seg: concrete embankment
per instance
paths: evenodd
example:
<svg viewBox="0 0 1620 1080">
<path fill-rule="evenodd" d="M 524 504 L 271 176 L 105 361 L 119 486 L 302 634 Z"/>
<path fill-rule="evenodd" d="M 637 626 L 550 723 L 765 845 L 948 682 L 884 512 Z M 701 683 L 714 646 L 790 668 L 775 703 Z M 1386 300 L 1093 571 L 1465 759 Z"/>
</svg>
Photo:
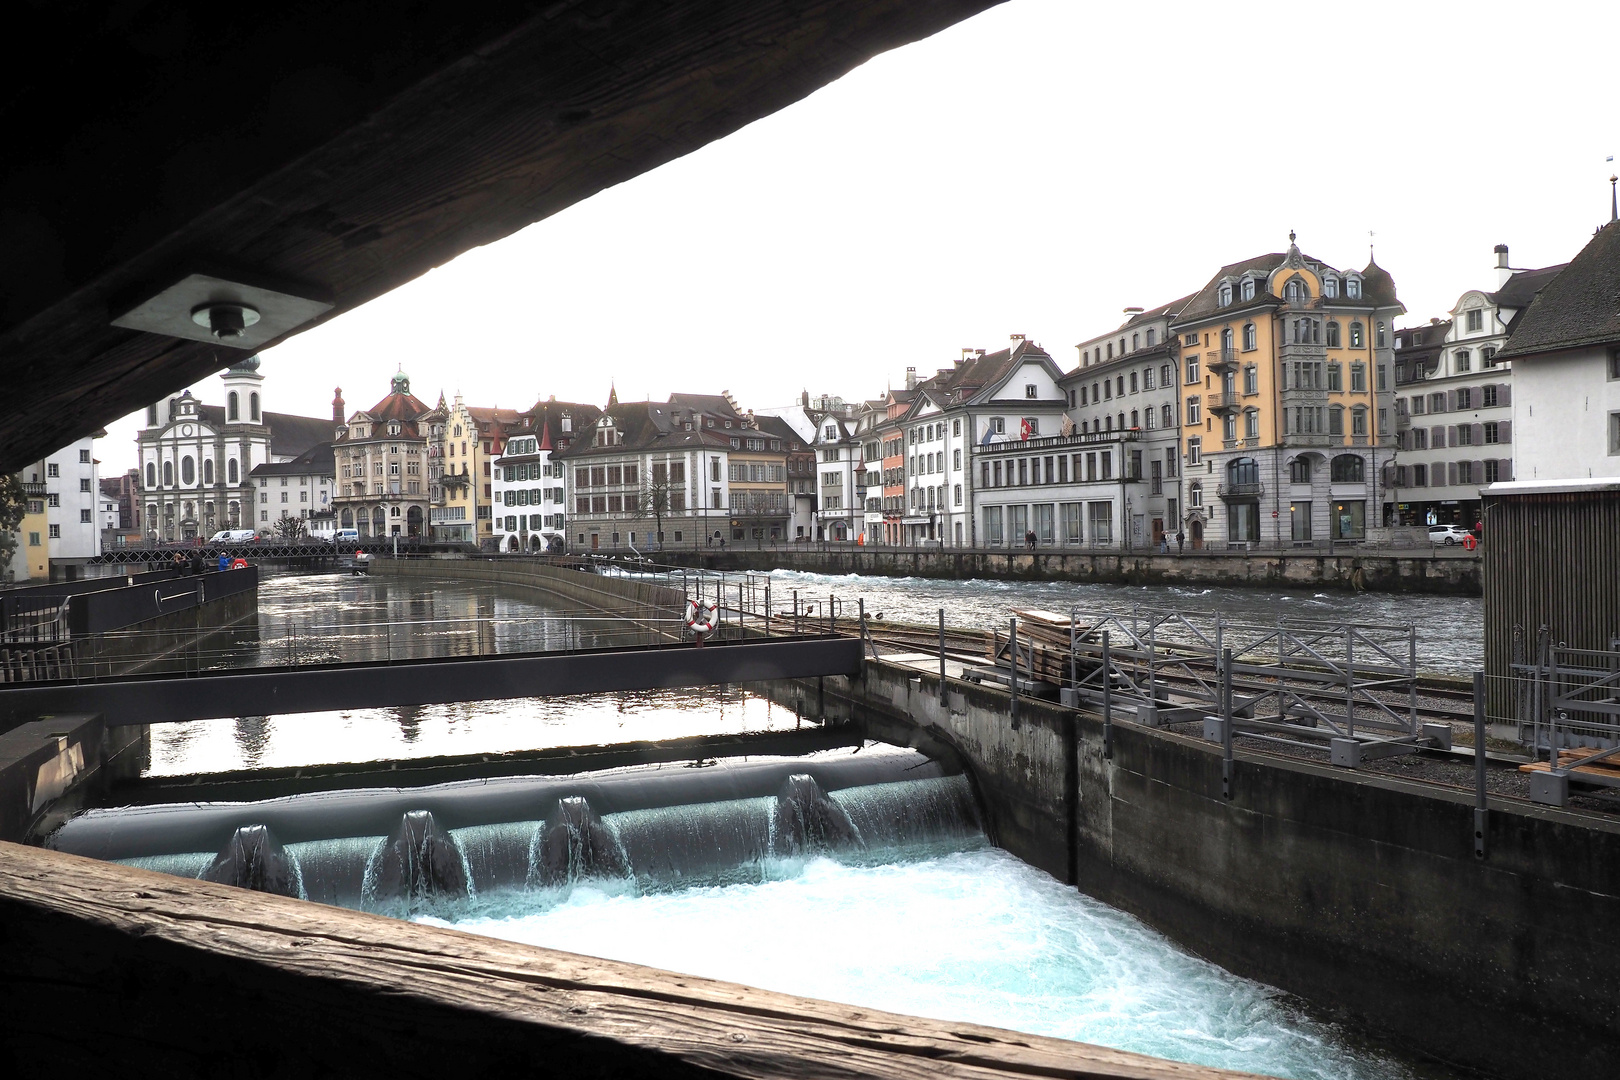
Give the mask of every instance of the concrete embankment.
<svg viewBox="0 0 1620 1080">
<path fill-rule="evenodd" d="M 535 591 L 571 607 L 621 614 L 629 609 L 670 621 L 684 617 L 686 598 L 680 591 L 654 582 L 610 575 L 588 574 L 554 564 L 546 559 L 520 556 L 474 557 L 453 556 L 403 559 L 376 558 L 368 571 L 374 576 L 430 581 L 451 578 L 458 581 L 486 582 Z"/>
<path fill-rule="evenodd" d="M 937 676 L 870 661 L 863 675 L 757 687 L 775 698 L 901 744 L 947 746 L 969 765 L 995 843 L 1099 899 L 1137 915 L 1191 950 L 1236 972 L 1281 987 L 1421 1054 L 1499 1077 L 1545 1077 L 1554 1052 L 1559 1070 L 1591 1075 L 1620 1075 L 1620 998 L 1613 990 L 1620 946 L 1610 931 L 1620 920 L 1620 824 L 1600 817 L 1492 799 L 1483 860 L 1475 856 L 1473 805 L 1468 793 L 1269 756 L 1238 753 L 1230 800 L 1223 795 L 1221 750 L 1200 740 L 1116 720 L 1107 753 L 1101 717 L 1024 698 L 1014 721 L 1006 694 L 953 680 L 942 705 Z"/>
<path fill-rule="evenodd" d="M 1135 585 L 1212 584 L 1255 587 L 1408 592 L 1455 595 L 1480 595 L 1482 578 L 1479 558 L 1472 555 L 1424 551 L 1407 553 L 1284 551 L 1236 553 L 1190 552 L 1181 556 L 1131 552 L 1086 552 L 936 549 L 877 549 L 855 546 L 802 549 L 791 548 L 664 551 L 655 556 L 660 563 L 729 571 L 788 569 L 815 573 L 956 579 L 1042 580 Z"/>
</svg>

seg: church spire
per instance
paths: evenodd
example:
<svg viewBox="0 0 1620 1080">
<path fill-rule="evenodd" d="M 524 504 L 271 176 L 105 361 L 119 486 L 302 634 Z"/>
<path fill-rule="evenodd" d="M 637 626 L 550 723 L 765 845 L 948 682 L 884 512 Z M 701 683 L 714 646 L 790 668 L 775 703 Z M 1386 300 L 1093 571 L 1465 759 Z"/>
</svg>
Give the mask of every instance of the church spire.
<svg viewBox="0 0 1620 1080">
<path fill-rule="evenodd" d="M 609 407 L 616 406 L 619 402 L 616 392 L 616 387 L 613 381 L 610 380 L 610 394 L 607 403 Z"/>
</svg>

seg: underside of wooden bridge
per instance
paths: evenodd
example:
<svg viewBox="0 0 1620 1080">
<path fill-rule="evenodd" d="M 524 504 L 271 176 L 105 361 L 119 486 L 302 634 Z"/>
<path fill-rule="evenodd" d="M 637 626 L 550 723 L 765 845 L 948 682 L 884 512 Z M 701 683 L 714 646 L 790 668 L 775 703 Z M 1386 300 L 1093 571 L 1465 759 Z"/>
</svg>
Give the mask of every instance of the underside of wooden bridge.
<svg viewBox="0 0 1620 1080">
<path fill-rule="evenodd" d="M 202 274 L 267 296 L 262 338 L 237 342 L 263 348 L 374 298 L 475 246 L 490 243 L 602 190 L 703 146 L 803 97 L 881 52 L 925 37 L 1001 0 L 595 0 L 464 3 L 363 0 L 290 0 L 272 5 L 58 3 L 37 5 L 11 24 L 15 41 L 49 47 L 51 62 L 29 65 L 0 100 L 7 142 L 0 164 L 0 377 L 8 402 L 0 423 L 0 470 L 12 470 L 232 363 L 245 354 L 230 345 L 113 325 L 178 283 Z"/>
</svg>

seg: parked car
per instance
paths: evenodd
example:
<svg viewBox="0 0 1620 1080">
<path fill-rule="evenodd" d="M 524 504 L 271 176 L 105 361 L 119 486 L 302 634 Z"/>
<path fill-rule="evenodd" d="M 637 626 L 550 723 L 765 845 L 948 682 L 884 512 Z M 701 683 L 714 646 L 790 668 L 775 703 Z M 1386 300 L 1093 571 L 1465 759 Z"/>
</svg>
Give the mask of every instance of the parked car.
<svg viewBox="0 0 1620 1080">
<path fill-rule="evenodd" d="M 1431 544 L 1436 545 L 1454 546 L 1462 543 L 1473 536 L 1470 530 L 1460 525 L 1447 524 L 1428 526 L 1428 535 Z"/>
<path fill-rule="evenodd" d="M 225 544 L 248 543 L 255 541 L 258 537 L 254 529 L 239 529 L 237 530 L 222 530 L 210 537 L 208 544 Z"/>
<path fill-rule="evenodd" d="M 345 529 L 339 528 L 334 534 L 332 542 L 334 546 L 343 547 L 353 544 L 358 544 L 359 540 L 358 530 L 353 528 Z"/>
</svg>

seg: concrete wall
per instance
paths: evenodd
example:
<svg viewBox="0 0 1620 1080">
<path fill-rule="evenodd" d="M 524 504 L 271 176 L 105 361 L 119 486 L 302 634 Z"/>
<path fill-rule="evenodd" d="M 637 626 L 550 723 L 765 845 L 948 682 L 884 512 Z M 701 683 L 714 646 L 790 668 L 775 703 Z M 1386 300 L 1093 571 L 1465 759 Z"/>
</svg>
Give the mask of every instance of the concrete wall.
<svg viewBox="0 0 1620 1080">
<path fill-rule="evenodd" d="M 932 740 L 952 746 L 973 772 L 994 841 L 1028 862 L 1148 922 L 1189 949 L 1241 974 L 1276 985 L 1420 1054 L 1506 1077 L 1544 1077 L 1553 1052 L 1561 1071 L 1614 1076 L 1620 1068 L 1620 997 L 1612 989 L 1620 948 L 1610 929 L 1620 921 L 1620 822 L 1505 800 L 1492 800 L 1485 860 L 1474 857 L 1472 804 L 1468 794 L 1300 762 L 1237 754 L 1233 799 L 1223 798 L 1220 749 L 1199 740 L 1116 721 L 1110 758 L 1104 756 L 1101 718 L 1025 699 L 1013 723 L 1006 694 L 952 681 L 948 706 L 939 704 L 937 677 L 870 662 L 862 678 L 811 680 L 770 689 L 813 715 L 819 698 L 881 738 L 926 747 Z"/>
<path fill-rule="evenodd" d="M 1386 554 L 1298 552 L 1215 553 L 1203 552 L 1162 556 L 1139 552 L 1091 552 L 951 550 L 875 550 L 854 546 L 811 550 L 734 548 L 723 551 L 662 551 L 659 562 L 713 569 L 766 571 L 781 568 L 818 573 L 965 579 L 1057 580 L 1090 583 L 1155 584 L 1203 584 L 1480 595 L 1481 587 L 1480 559 L 1461 553 Z"/>
</svg>

